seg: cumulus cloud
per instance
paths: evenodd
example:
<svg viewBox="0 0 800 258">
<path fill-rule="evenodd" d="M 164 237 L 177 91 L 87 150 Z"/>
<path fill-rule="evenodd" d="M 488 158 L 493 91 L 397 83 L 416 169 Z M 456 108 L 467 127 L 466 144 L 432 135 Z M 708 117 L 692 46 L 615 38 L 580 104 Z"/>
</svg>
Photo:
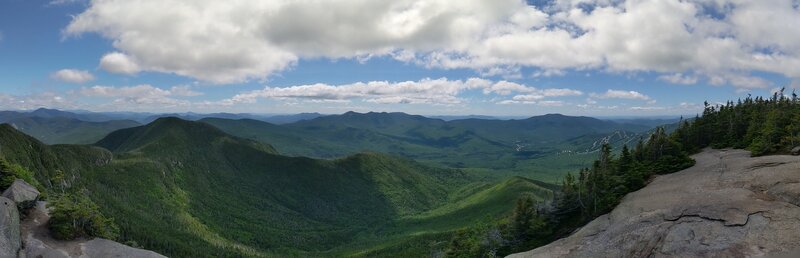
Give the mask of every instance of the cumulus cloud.
<svg viewBox="0 0 800 258">
<path fill-rule="evenodd" d="M 491 82 L 481 79 L 474 78 L 463 81 L 459 80 L 449 80 L 445 78 L 438 79 L 425 79 L 418 81 L 393 82 L 381 81 L 360 82 L 341 85 L 331 85 L 320 83 L 316 84 L 285 87 L 267 87 L 262 90 L 252 91 L 234 96 L 230 101 L 250 103 L 255 102 L 257 98 L 283 99 L 332 100 L 343 100 L 360 99 L 367 102 L 387 104 L 456 104 L 464 102 L 458 95 L 467 90 L 487 87 Z"/>
<path fill-rule="evenodd" d="M 80 84 L 88 82 L 93 80 L 96 78 L 89 72 L 84 70 L 68 69 L 63 69 L 58 71 L 51 74 L 51 78 L 64 82 Z"/>
<path fill-rule="evenodd" d="M 138 73 L 140 70 L 138 64 L 133 61 L 129 56 L 122 53 L 117 52 L 113 52 L 105 55 L 101 58 L 100 63 L 100 67 L 106 71 L 113 73 L 126 74 L 130 75 Z"/>
<path fill-rule="evenodd" d="M 616 90 L 610 89 L 601 94 L 595 93 L 590 94 L 592 98 L 605 99 L 620 99 L 641 100 L 650 100 L 652 99 L 648 96 L 636 91 L 632 91 Z"/>
<path fill-rule="evenodd" d="M 744 74 L 754 71 L 770 72 L 800 79 L 800 28 L 800 9 L 793 0 L 757 1 L 741 0 L 691 1 L 594 1 L 558 0 L 537 8 L 521 0 L 474 0 L 452 1 L 421 0 L 261 1 L 222 1 L 202 0 L 152 1 L 94 0 L 84 12 L 76 16 L 64 31 L 66 35 L 97 33 L 112 40 L 117 51 L 102 58 L 101 67 L 109 71 L 130 74 L 143 70 L 172 73 L 217 83 L 230 83 L 263 78 L 284 70 L 303 58 L 355 58 L 363 60 L 376 56 L 387 56 L 428 67 L 473 69 L 485 75 L 519 76 L 520 67 L 533 67 L 541 70 L 534 75 L 558 75 L 569 69 L 596 69 L 627 72 L 652 71 L 667 75 L 664 80 L 685 83 L 694 81 L 687 77 L 677 78 L 675 74 L 691 72 L 711 78 L 724 74 Z M 733 80 L 723 81 L 737 87 L 744 85 Z"/>
<path fill-rule="evenodd" d="M 562 88 L 540 89 L 533 87 L 513 82 L 505 81 L 500 81 L 483 88 L 483 93 L 488 94 L 509 95 L 513 93 L 524 93 L 532 95 L 540 95 L 544 97 L 578 96 L 583 95 L 583 92 L 577 90 Z"/>
<path fill-rule="evenodd" d="M 549 97 L 571 96 L 584 94 L 580 91 L 569 89 L 541 89 L 507 81 L 494 82 L 478 78 L 472 78 L 465 80 L 449 80 L 445 78 L 438 79 L 424 79 L 417 81 L 392 82 L 384 81 L 359 82 L 350 84 L 332 85 L 322 83 L 284 87 L 267 87 L 261 90 L 252 91 L 239 94 L 225 101 L 230 104 L 237 103 L 254 103 L 258 98 L 271 99 L 288 99 L 338 101 L 349 101 L 358 100 L 371 103 L 390 104 L 432 104 L 447 105 L 460 104 L 466 102 L 462 94 L 468 91 L 480 91 L 484 94 L 507 95 L 514 93 L 522 93 L 513 97 L 513 100 L 521 100 L 526 101 L 539 100 Z"/>
</svg>

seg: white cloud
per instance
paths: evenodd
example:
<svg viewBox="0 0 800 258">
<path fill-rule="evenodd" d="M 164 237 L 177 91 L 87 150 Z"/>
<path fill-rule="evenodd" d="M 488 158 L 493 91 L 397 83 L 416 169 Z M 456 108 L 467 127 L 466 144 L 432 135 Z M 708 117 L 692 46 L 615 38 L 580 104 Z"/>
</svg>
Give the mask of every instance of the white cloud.
<svg viewBox="0 0 800 258">
<path fill-rule="evenodd" d="M 540 89 L 533 87 L 513 82 L 505 81 L 500 81 L 483 88 L 483 94 L 488 94 L 509 95 L 513 93 L 523 93 L 541 95 L 547 97 L 579 96 L 584 94 L 583 92 L 576 90 L 563 88 Z"/>
<path fill-rule="evenodd" d="M 93 80 L 96 78 L 89 72 L 84 70 L 68 69 L 63 69 L 58 71 L 51 74 L 51 78 L 64 82 L 80 84 L 88 82 Z"/>
<path fill-rule="evenodd" d="M 517 95 L 512 98 L 512 100 L 516 101 L 527 102 L 532 102 L 544 99 L 544 96 L 540 95 L 533 95 L 529 94 L 527 95 Z"/>
<path fill-rule="evenodd" d="M 71 4 L 82 3 L 86 2 L 86 0 L 52 0 L 46 5 L 49 6 L 54 6 L 67 5 Z"/>
<path fill-rule="evenodd" d="M 483 89 L 484 94 L 488 94 L 493 93 L 501 95 L 509 95 L 515 92 L 519 92 L 526 93 L 536 91 L 536 89 L 528 87 L 524 85 L 512 82 L 505 81 L 501 81 Z"/>
<path fill-rule="evenodd" d="M 550 100 L 552 101 L 542 101 L 538 102 L 538 105 L 542 106 L 555 107 L 559 107 L 564 105 L 564 102 L 562 101 L 554 101 Z"/>
<path fill-rule="evenodd" d="M 156 105 L 161 108 L 165 107 L 186 106 L 192 104 L 188 100 L 173 98 L 176 97 L 197 96 L 202 94 L 194 91 L 188 86 L 176 86 L 167 90 L 155 87 L 148 84 L 120 87 L 96 85 L 98 86 L 80 88 L 79 92 L 82 96 L 91 97 L 110 98 L 114 98 L 113 104 L 122 107 L 138 108 L 138 106 L 147 105 Z"/>
<path fill-rule="evenodd" d="M 593 93 L 589 95 L 593 98 L 604 99 L 621 99 L 642 100 L 650 100 L 652 99 L 648 96 L 636 91 L 630 91 L 618 90 L 609 89 L 605 93 L 601 94 Z"/>
<path fill-rule="evenodd" d="M 687 85 L 696 84 L 698 80 L 698 78 L 694 76 L 686 75 L 685 75 L 681 73 L 674 73 L 676 74 L 663 75 L 658 77 L 659 80 L 665 81 L 669 82 L 673 84 L 680 84 Z"/>
<path fill-rule="evenodd" d="M 151 1 L 93 0 L 88 9 L 75 17 L 65 30 L 66 36 L 94 32 L 112 40 L 119 53 L 104 59 L 109 71 L 131 74 L 140 70 L 172 73 L 217 83 L 230 83 L 265 78 L 271 74 L 285 70 L 303 58 L 354 58 L 362 60 L 377 56 L 387 56 L 428 67 L 475 69 L 483 74 L 517 78 L 521 67 L 534 67 L 540 70 L 535 76 L 557 75 L 568 69 L 598 69 L 612 71 L 653 71 L 667 76 L 690 72 L 711 78 L 726 74 L 746 74 L 753 71 L 773 72 L 795 79 L 800 76 L 800 25 L 800 10 L 792 0 L 757 1 L 738 0 L 692 1 L 655 1 L 559 0 L 542 9 L 529 6 L 522 0 L 474 0 L 452 1 L 421 0 L 261 1 L 223 1 L 201 0 Z M 692 78 L 671 78 L 680 83 L 690 83 Z M 718 16 L 707 15 L 712 11 L 723 14 Z"/>
<path fill-rule="evenodd" d="M 444 78 L 438 79 L 423 79 L 419 81 L 390 82 L 384 81 L 359 82 L 350 84 L 340 85 L 317 84 L 293 86 L 280 88 L 276 87 L 267 87 L 263 89 L 239 94 L 228 100 L 234 103 L 238 102 L 253 103 L 257 98 L 280 99 L 332 100 L 341 100 L 360 99 L 366 102 L 388 104 L 456 104 L 464 102 L 458 95 L 467 90 L 487 87 L 491 82 L 481 79 L 474 78 L 463 81 L 459 80 L 448 80 Z"/>
<path fill-rule="evenodd" d="M 113 52 L 105 55 L 101 58 L 100 63 L 100 67 L 105 70 L 112 73 L 126 74 L 130 75 L 138 73 L 140 70 L 139 66 L 128 56 L 122 53 L 117 52 Z"/>
<path fill-rule="evenodd" d="M 532 100 L 525 100 L 525 98 L 513 98 L 515 99 L 508 100 L 504 100 L 496 102 L 496 104 L 505 105 L 521 104 L 532 105 L 536 105 L 544 107 L 560 107 L 565 105 L 566 104 L 562 101 L 557 101 L 549 100 L 539 101 L 533 100 L 537 98 L 533 98 Z"/>
<path fill-rule="evenodd" d="M 740 89 L 761 89 L 768 88 L 771 84 L 770 82 L 764 79 L 758 77 L 750 76 L 734 75 L 730 75 L 727 79 L 729 83 L 735 86 Z"/>
<path fill-rule="evenodd" d="M 79 105 L 64 97 L 63 94 L 59 94 L 52 92 L 42 92 L 34 94 L 17 96 L 0 93 L 0 109 L 7 110 L 30 110 L 44 107 L 48 108 L 71 109 L 77 108 Z"/>
<path fill-rule="evenodd" d="M 286 100 L 286 99 L 344 101 L 359 100 L 370 103 L 391 104 L 430 104 L 449 105 L 467 103 L 466 99 L 461 95 L 468 91 L 480 91 L 485 94 L 508 95 L 515 92 L 522 93 L 513 97 L 513 99 L 526 101 L 539 100 L 549 97 L 556 97 L 582 95 L 580 91 L 568 89 L 540 89 L 506 81 L 493 82 L 488 80 L 477 78 L 472 78 L 465 80 L 449 80 L 445 78 L 438 79 L 424 79 L 417 81 L 394 82 L 380 81 L 361 82 L 339 85 L 331 85 L 322 83 L 284 87 L 269 87 L 259 90 L 242 93 L 224 101 L 229 104 L 240 103 L 254 103 L 258 98 Z"/>
</svg>

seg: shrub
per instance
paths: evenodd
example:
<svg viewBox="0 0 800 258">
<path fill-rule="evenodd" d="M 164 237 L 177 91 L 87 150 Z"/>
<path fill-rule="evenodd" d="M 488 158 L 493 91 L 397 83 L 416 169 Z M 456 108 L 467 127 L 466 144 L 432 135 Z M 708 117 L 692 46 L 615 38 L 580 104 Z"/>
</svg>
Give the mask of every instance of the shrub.
<svg viewBox="0 0 800 258">
<path fill-rule="evenodd" d="M 34 173 L 17 164 L 13 164 L 2 158 L 0 158 L 0 189 L 5 189 L 9 187 L 16 179 L 21 179 L 25 181 L 35 187 L 41 192 L 42 188 L 38 181 L 34 178 Z"/>
<path fill-rule="evenodd" d="M 100 237 L 108 239 L 116 239 L 120 231 L 112 219 L 105 217 L 99 210 L 98 206 L 87 197 L 83 195 L 68 194 L 64 194 L 52 199 L 48 206 L 51 210 L 50 214 L 51 216 L 48 226 L 54 238 L 65 240 L 75 239 L 81 237 Z"/>
</svg>

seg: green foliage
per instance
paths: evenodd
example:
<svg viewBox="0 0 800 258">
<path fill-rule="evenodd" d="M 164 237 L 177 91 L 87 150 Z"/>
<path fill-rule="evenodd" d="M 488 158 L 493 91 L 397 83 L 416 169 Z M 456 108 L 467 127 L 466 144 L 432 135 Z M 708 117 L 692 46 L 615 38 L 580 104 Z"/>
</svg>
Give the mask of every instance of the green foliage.
<svg viewBox="0 0 800 258">
<path fill-rule="evenodd" d="M 445 253 L 445 257 L 501 257 L 511 253 L 523 251 L 530 246 L 539 246 L 552 240 L 554 223 L 549 215 L 542 210 L 546 205 L 537 204 L 535 198 L 524 193 L 516 201 L 516 205 L 513 212 L 508 218 L 492 223 L 483 222 L 471 227 L 457 231 L 449 242 Z"/>
<path fill-rule="evenodd" d="M 784 95 L 783 89 L 774 93 L 772 97 L 765 99 L 761 97 L 748 97 L 737 102 L 730 101 L 722 105 L 713 106 L 707 104 L 702 116 L 697 118 L 692 122 L 685 121 L 673 136 L 682 144 L 685 151 L 693 152 L 705 147 L 724 148 L 747 148 L 755 156 L 779 153 L 786 153 L 794 147 L 800 145 L 800 102 L 793 92 L 791 98 Z"/>
<path fill-rule="evenodd" d="M 0 189 L 5 189 L 9 187 L 16 179 L 21 179 L 35 187 L 40 190 L 42 190 L 42 187 L 36 179 L 33 173 L 29 170 L 23 167 L 18 164 L 12 164 L 5 159 L 0 156 Z"/>
<path fill-rule="evenodd" d="M 100 237 L 112 240 L 118 238 L 119 230 L 112 219 L 106 217 L 99 211 L 99 207 L 86 196 L 78 194 L 64 194 L 51 199 L 48 205 L 51 217 L 48 222 L 48 226 L 53 236 L 58 239 L 69 240 L 84 237 Z"/>
</svg>

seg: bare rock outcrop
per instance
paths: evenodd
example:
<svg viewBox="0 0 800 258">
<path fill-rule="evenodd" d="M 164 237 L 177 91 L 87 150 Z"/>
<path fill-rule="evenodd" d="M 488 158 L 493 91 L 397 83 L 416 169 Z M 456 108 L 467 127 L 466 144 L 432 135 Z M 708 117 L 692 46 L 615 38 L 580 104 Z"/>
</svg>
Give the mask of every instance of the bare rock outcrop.
<svg viewBox="0 0 800 258">
<path fill-rule="evenodd" d="M 594 220 L 570 236 L 534 250 L 508 256 L 515 257 L 755 257 L 788 254 L 796 254 L 800 247 L 800 158 L 788 155 L 750 157 L 750 153 L 742 150 L 706 150 L 692 157 L 698 162 L 694 167 L 675 173 L 658 177 L 645 188 L 627 195 L 613 211 Z"/>
<path fill-rule="evenodd" d="M 16 257 L 21 247 L 20 236 L 20 226 L 19 215 L 16 204 L 14 201 L 4 197 L 0 197 L 0 257 Z"/>
<path fill-rule="evenodd" d="M 95 257 L 100 258 L 123 257 L 160 258 L 166 257 L 152 251 L 135 248 L 113 241 L 101 238 L 87 239 L 79 239 L 66 241 L 53 239 L 50 235 L 47 225 L 49 218 L 45 202 L 39 201 L 36 205 L 29 213 L 28 217 L 22 222 L 22 237 L 25 248 L 22 250 L 26 257 L 63 258 L 90 258 Z"/>
<path fill-rule="evenodd" d="M 26 182 L 20 179 L 16 179 L 2 194 L 2 196 L 11 200 L 19 204 L 28 203 L 33 204 L 39 197 L 40 193 L 37 189 Z"/>
</svg>

